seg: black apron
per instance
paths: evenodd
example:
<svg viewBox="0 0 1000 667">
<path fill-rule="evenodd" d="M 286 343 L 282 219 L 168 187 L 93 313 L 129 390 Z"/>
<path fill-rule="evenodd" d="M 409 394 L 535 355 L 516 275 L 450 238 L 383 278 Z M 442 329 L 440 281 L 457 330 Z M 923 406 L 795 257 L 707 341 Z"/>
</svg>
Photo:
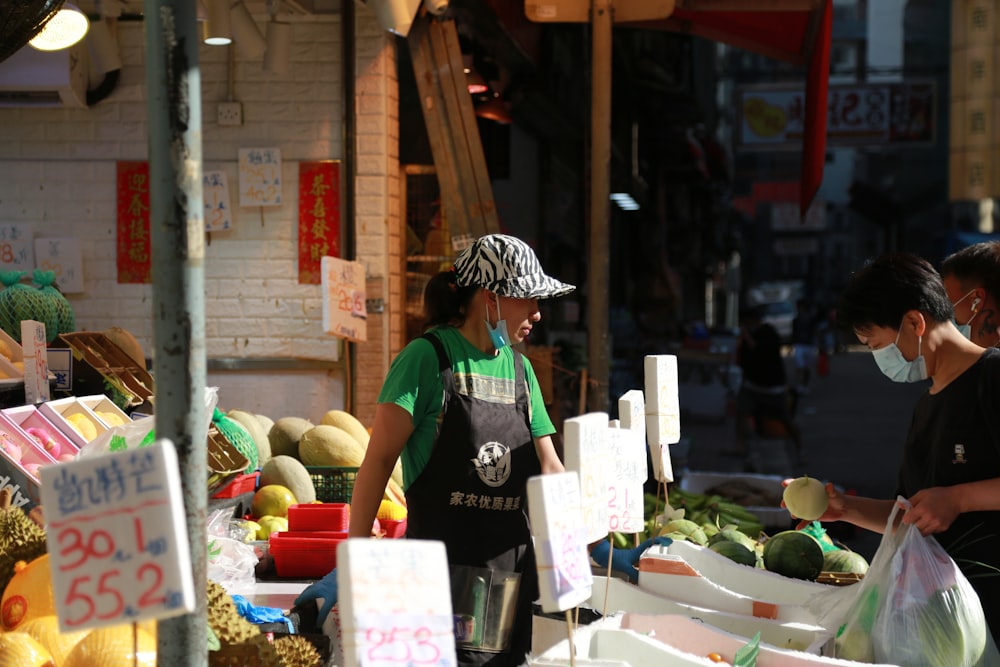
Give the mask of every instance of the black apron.
<svg viewBox="0 0 1000 667">
<path fill-rule="evenodd" d="M 432 334 L 424 334 L 437 352 L 444 391 L 443 408 L 432 453 L 425 468 L 407 490 L 407 538 L 443 540 L 450 565 L 461 565 L 521 573 L 514 624 L 508 651 L 503 654 L 457 649 L 459 665 L 522 665 L 531 646 L 532 603 L 537 596 L 537 577 L 526 508 L 526 485 L 528 478 L 541 472 L 531 433 L 523 363 L 520 353 L 514 351 L 515 377 L 515 405 L 471 397 L 458 390 L 450 361 L 440 340 Z"/>
</svg>

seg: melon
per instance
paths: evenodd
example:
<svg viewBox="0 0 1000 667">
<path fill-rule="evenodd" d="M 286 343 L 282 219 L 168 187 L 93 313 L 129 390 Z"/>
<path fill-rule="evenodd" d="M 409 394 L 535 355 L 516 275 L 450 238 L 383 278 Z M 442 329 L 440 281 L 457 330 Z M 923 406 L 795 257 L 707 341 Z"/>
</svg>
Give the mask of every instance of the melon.
<svg viewBox="0 0 1000 667">
<path fill-rule="evenodd" d="M 89 630 L 82 630 L 67 632 L 60 632 L 57 615 L 46 615 L 34 618 L 24 623 L 18 628 L 18 632 L 23 632 L 31 636 L 48 651 L 57 667 L 63 664 L 66 658 L 78 642 L 88 634 Z"/>
<path fill-rule="evenodd" d="M 271 457 L 271 448 L 268 433 L 263 427 L 260 421 L 252 414 L 241 410 L 233 409 L 226 413 L 229 418 L 237 422 L 248 432 L 255 444 L 258 456 L 258 465 L 262 467 Z"/>
<path fill-rule="evenodd" d="M 269 433 L 274 424 L 274 420 L 267 416 L 262 414 L 256 414 L 255 412 L 254 416 L 260 423 L 265 433 Z"/>
<path fill-rule="evenodd" d="M 806 521 L 816 520 L 826 512 L 829 500 L 826 490 L 822 482 L 807 476 L 803 476 L 790 481 L 783 491 L 783 501 L 787 509 L 793 516 Z"/>
<path fill-rule="evenodd" d="M 347 432 L 353 437 L 365 448 L 367 448 L 370 438 L 368 431 L 360 421 L 354 416 L 348 412 L 341 410 L 334 409 L 326 412 L 322 417 L 320 421 L 320 425 L 328 425 L 337 427 Z"/>
<path fill-rule="evenodd" d="M 31 636 L 22 632 L 11 632 L 0 635 L 0 667 L 55 667 L 56 663 L 46 648 Z"/>
<path fill-rule="evenodd" d="M 722 542 L 734 542 L 752 551 L 756 545 L 755 541 L 751 538 L 737 529 L 733 528 L 724 528 L 708 538 L 708 545 L 710 546 Z"/>
<path fill-rule="evenodd" d="M 268 433 L 268 437 L 272 456 L 283 455 L 298 457 L 299 441 L 304 433 L 314 427 L 313 423 L 306 419 L 298 417 L 283 417 L 276 420 Z"/>
<path fill-rule="evenodd" d="M 20 625 L 36 617 L 55 614 L 55 604 L 51 578 L 51 572 L 49 555 L 45 554 L 29 562 L 19 561 L 14 566 L 15 573 L 4 590 L 0 604 L 0 620 L 5 631 L 18 629 Z"/>
<path fill-rule="evenodd" d="M 61 667 L 156 667 L 156 639 L 142 628 L 135 628 L 133 637 L 133 625 L 124 624 L 94 629 L 74 647 Z"/>
<path fill-rule="evenodd" d="M 737 563 L 754 568 L 756 564 L 756 555 L 752 550 L 741 544 L 733 541 L 722 540 L 709 545 L 709 549 Z"/>
<path fill-rule="evenodd" d="M 770 537 L 764 544 L 762 554 L 765 569 L 788 577 L 807 580 L 815 580 L 822 570 L 824 558 L 822 548 L 818 540 L 803 532 L 795 530 L 787 530 Z"/>
<path fill-rule="evenodd" d="M 133 334 L 123 328 L 116 326 L 112 326 L 100 332 L 130 357 L 142 369 L 146 369 L 146 362 L 145 355 L 140 344 Z"/>
<path fill-rule="evenodd" d="M 303 464 L 296 458 L 285 455 L 272 457 L 261 467 L 260 486 L 276 484 L 288 488 L 299 502 L 303 504 L 315 502 L 316 498 L 315 486 L 310 475 Z"/>
<path fill-rule="evenodd" d="M 299 441 L 299 459 L 307 466 L 359 467 L 364 458 L 365 450 L 358 441 L 347 432 L 340 428 L 328 425 L 318 425 L 306 431 Z"/>
<path fill-rule="evenodd" d="M 869 567 L 869 563 L 862 555 L 850 550 L 844 549 L 838 549 L 824 552 L 823 569 L 824 572 L 844 573 L 849 573 L 862 575 L 867 573 Z"/>
</svg>

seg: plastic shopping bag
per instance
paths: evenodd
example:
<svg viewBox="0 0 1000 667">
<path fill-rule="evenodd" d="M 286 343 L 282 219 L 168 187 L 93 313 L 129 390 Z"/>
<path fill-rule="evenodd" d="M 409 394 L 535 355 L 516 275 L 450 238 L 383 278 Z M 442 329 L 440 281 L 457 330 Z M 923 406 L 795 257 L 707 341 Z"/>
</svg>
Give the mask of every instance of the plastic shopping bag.
<svg viewBox="0 0 1000 667">
<path fill-rule="evenodd" d="M 829 594 L 821 593 L 810 600 L 809 607 L 827 607 L 819 622 L 837 631 L 835 642 L 835 657 L 865 662 L 891 663 L 905 667 L 986 667 L 1000 664 L 1000 656 L 990 634 L 979 598 L 959 568 L 935 538 L 921 535 L 917 529 L 902 523 L 895 527 L 898 504 L 890 515 L 882 541 L 863 582 Z M 900 496 L 896 502 L 908 507 L 908 502 Z"/>
</svg>

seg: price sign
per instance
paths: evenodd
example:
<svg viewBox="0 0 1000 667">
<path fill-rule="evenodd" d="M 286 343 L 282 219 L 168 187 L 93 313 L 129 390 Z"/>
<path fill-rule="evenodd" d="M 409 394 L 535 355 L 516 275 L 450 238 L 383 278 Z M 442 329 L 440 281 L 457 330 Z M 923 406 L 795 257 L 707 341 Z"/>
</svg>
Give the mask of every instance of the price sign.
<svg viewBox="0 0 1000 667">
<path fill-rule="evenodd" d="M 646 460 L 646 445 L 638 431 L 618 428 L 608 428 L 608 447 L 613 465 L 613 474 L 608 489 L 607 501 L 608 505 L 608 530 L 626 533 L 636 533 L 644 531 L 643 485 L 647 477 Z"/>
<path fill-rule="evenodd" d="M 184 614 L 195 610 L 195 600 L 177 457 L 172 442 L 161 440 L 146 448 L 79 459 L 40 468 L 42 502 L 47 520 L 46 542 L 51 564 L 54 597 L 61 631 L 66 632 Z"/>
<path fill-rule="evenodd" d="M 47 347 L 46 329 L 43 323 L 31 320 L 22 320 L 20 324 L 21 328 L 21 342 L 23 354 L 25 398 L 28 405 L 33 405 L 48 401 L 50 396 L 48 380 Z"/>
<path fill-rule="evenodd" d="M 574 472 L 578 474 L 581 497 L 582 524 L 587 541 L 595 541 L 607 537 L 609 523 L 607 493 L 612 463 L 607 445 L 608 435 L 608 414 L 601 412 L 594 412 L 564 420 L 564 453 L 566 470 Z"/>
<path fill-rule="evenodd" d="M 332 334 L 350 340 L 362 342 L 366 340 L 365 270 L 361 263 L 332 257 L 323 257 L 321 263 L 323 303 L 323 329 L 325 333 Z"/>
<path fill-rule="evenodd" d="M 530 477 L 527 483 L 528 504 L 536 557 L 538 565 L 539 598 L 544 612 L 562 611 L 576 606 L 591 597 L 593 582 L 582 521 L 582 511 L 579 478 L 575 473 L 567 472 Z"/>
<path fill-rule="evenodd" d="M 225 171 L 206 171 L 203 175 L 203 195 L 205 227 L 206 231 L 224 231 L 232 228 L 232 217 L 227 177 Z"/>
<path fill-rule="evenodd" d="M 457 665 L 450 591 L 450 579 L 443 542 L 428 540 L 378 540 L 354 538 L 343 541 L 337 548 L 338 599 L 345 667 L 419 665 L 450 667 Z"/>
<path fill-rule="evenodd" d="M 75 294 L 84 292 L 82 256 L 79 238 L 66 237 L 64 238 L 40 238 L 35 240 L 34 245 L 37 268 L 55 273 L 57 287 L 62 294 Z"/>
<path fill-rule="evenodd" d="M 647 355 L 644 360 L 644 376 L 646 407 L 646 433 L 652 461 L 654 478 L 662 482 L 672 482 L 674 478 L 668 445 L 680 442 L 680 414 L 677 369 L 677 358 L 673 355 Z"/>
<path fill-rule="evenodd" d="M 6 223 L 0 225 L 0 270 L 7 271 L 19 270 L 24 271 L 29 271 L 34 267 L 33 234 L 31 225 L 20 223 Z"/>
<path fill-rule="evenodd" d="M 239 150 L 239 169 L 240 205 L 245 207 L 264 206 L 280 206 L 282 202 L 282 166 L 280 148 L 248 148 Z"/>
</svg>

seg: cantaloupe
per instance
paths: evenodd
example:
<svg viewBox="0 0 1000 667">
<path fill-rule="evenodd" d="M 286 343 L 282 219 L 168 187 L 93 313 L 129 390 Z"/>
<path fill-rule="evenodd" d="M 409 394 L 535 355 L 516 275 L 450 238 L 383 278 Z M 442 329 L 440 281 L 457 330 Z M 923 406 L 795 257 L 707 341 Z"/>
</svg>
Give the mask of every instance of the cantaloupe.
<svg viewBox="0 0 1000 667">
<path fill-rule="evenodd" d="M 272 455 L 268 432 L 264 430 L 262 424 L 253 414 L 235 409 L 227 411 L 227 416 L 241 425 L 250 435 L 256 446 L 258 457 L 258 465 L 263 467 L 271 457 Z"/>
<path fill-rule="evenodd" d="M 293 494 L 299 503 L 313 503 L 316 499 L 315 487 L 311 477 L 303 464 L 296 458 L 285 455 L 272 457 L 261 467 L 260 486 L 273 485 L 279 485 L 287 487 Z"/>
<path fill-rule="evenodd" d="M 262 414 L 254 414 L 254 416 L 260 423 L 265 433 L 269 433 L 274 424 L 274 420 L 267 416 Z"/>
<path fill-rule="evenodd" d="M 63 667 L 156 667 L 156 639 L 140 628 L 135 628 L 135 641 L 133 641 L 133 629 L 131 625 L 125 624 L 94 629 L 74 647 L 63 663 Z"/>
<path fill-rule="evenodd" d="M 50 654 L 56 666 L 61 666 L 76 644 L 88 634 L 88 630 L 65 632 L 60 631 L 57 616 L 53 614 L 37 617 L 25 622 L 18 627 L 18 632 L 23 632 L 29 635 L 39 642 Z"/>
<path fill-rule="evenodd" d="M 32 637 L 22 632 L 11 632 L 0 635 L 0 667 L 55 667 L 55 663 L 52 657 L 45 647 Z"/>
<path fill-rule="evenodd" d="M 357 440 L 346 431 L 337 427 L 328 425 L 318 425 L 304 432 L 301 437 L 298 444 L 298 458 L 307 466 L 359 467 L 364 458 L 365 450 Z"/>
<path fill-rule="evenodd" d="M 326 412 L 322 417 L 320 421 L 320 425 L 328 425 L 338 427 L 352 435 L 364 448 L 367 448 L 370 439 L 370 435 L 364 425 L 354 416 L 348 412 L 342 410 L 334 409 Z"/>
<path fill-rule="evenodd" d="M 105 335 L 109 340 L 120 348 L 140 367 L 146 369 L 146 364 L 145 355 L 140 344 L 133 334 L 126 329 L 116 326 L 112 326 L 100 332 Z"/>
<path fill-rule="evenodd" d="M 268 436 L 272 456 L 286 455 L 298 458 L 299 442 L 304 433 L 314 427 L 313 423 L 306 419 L 298 417 L 289 416 L 280 418 L 276 421 L 269 431 Z"/>
</svg>

